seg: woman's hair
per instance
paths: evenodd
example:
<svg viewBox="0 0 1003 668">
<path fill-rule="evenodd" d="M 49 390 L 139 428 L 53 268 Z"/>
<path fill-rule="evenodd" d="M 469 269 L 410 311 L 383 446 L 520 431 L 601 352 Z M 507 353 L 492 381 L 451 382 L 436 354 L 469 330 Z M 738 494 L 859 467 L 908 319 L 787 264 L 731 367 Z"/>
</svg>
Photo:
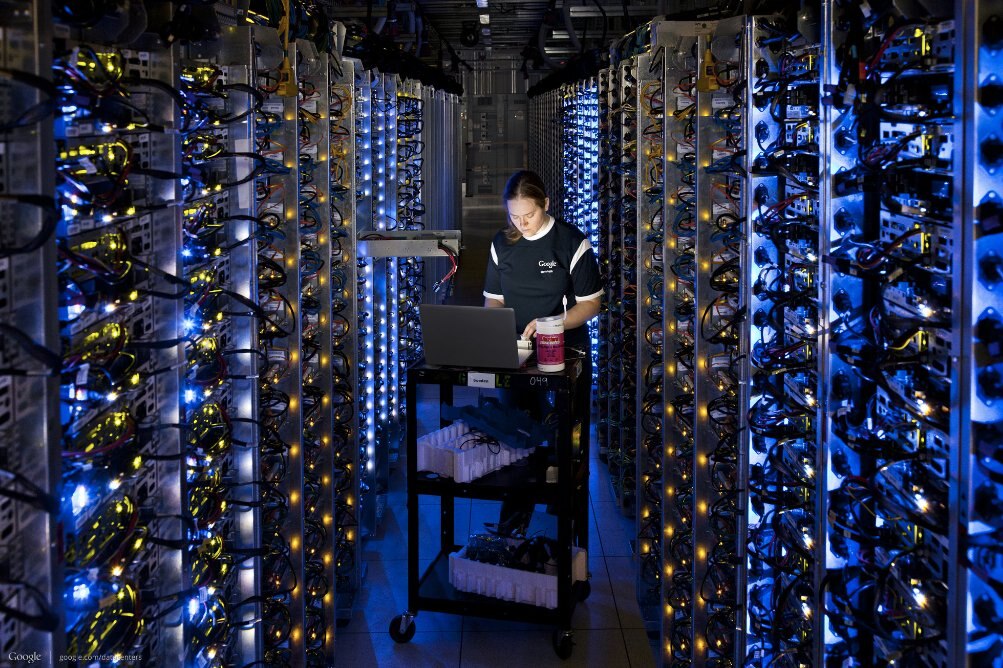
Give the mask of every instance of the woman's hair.
<svg viewBox="0 0 1003 668">
<path fill-rule="evenodd" d="M 507 182 L 503 194 L 503 199 L 505 203 L 515 199 L 529 199 L 545 211 L 548 198 L 544 182 L 538 174 L 530 170 L 521 170 L 514 173 Z M 508 225 L 505 232 L 507 240 L 511 243 L 518 241 L 522 236 L 518 229 L 512 224 L 511 219 L 508 219 Z"/>
</svg>

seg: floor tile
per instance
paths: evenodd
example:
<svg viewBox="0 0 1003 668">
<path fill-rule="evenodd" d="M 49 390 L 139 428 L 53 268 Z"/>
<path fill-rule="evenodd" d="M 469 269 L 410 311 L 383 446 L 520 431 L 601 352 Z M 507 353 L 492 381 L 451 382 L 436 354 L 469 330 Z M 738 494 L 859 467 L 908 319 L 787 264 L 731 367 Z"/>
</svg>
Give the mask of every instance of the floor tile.
<svg viewBox="0 0 1003 668">
<path fill-rule="evenodd" d="M 544 628 L 537 624 L 505 620 L 500 620 L 471 616 L 467 616 L 463 618 L 463 629 L 464 633 L 468 632 L 480 634 L 485 633 L 506 633 L 515 634 L 523 632 L 537 632 Z"/>
<path fill-rule="evenodd" d="M 407 560 L 378 560 L 368 562 L 368 571 L 351 622 L 338 632 L 357 633 L 378 633 L 387 632 L 391 620 L 407 608 Z M 460 632 L 462 627 L 462 618 L 456 615 L 430 612 L 419 612 L 417 629 L 442 632 Z M 421 572 L 427 567 L 429 562 L 419 563 Z"/>
<path fill-rule="evenodd" d="M 589 484 L 590 496 L 593 502 L 606 503 L 615 503 L 616 499 L 609 481 L 608 471 L 605 464 L 594 460 L 591 467 Z"/>
<path fill-rule="evenodd" d="M 595 555 L 599 556 L 604 555 L 602 543 L 595 515 L 590 504 L 589 515 L 589 542 L 590 558 Z"/>
<path fill-rule="evenodd" d="M 628 556 L 632 555 L 631 542 L 634 536 L 634 523 L 632 519 L 624 517 L 618 507 L 612 503 L 593 503 L 592 507 L 598 527 L 601 527 L 600 536 L 604 556 Z"/>
<path fill-rule="evenodd" d="M 615 599 L 603 558 L 589 558 L 590 582 L 590 593 L 587 599 L 577 604 L 572 619 L 573 629 L 620 629 L 620 622 Z"/>
<path fill-rule="evenodd" d="M 623 629 L 623 633 L 631 668 L 654 668 L 657 664 L 655 656 L 656 649 L 658 642 L 651 640 L 643 629 Z"/>
<path fill-rule="evenodd" d="M 644 629 L 644 624 L 637 601 L 636 576 L 636 568 L 631 557 L 607 557 L 605 559 L 612 589 L 620 619 L 621 628 Z"/>
<path fill-rule="evenodd" d="M 393 641 L 388 632 L 368 634 L 337 634 L 335 646 L 336 650 L 335 665 L 339 668 L 458 668 L 460 663 L 461 634 L 457 632 L 450 633 L 440 632 L 423 632 L 419 625 L 415 636 L 410 642 L 401 644 Z"/>
<path fill-rule="evenodd" d="M 480 632 L 464 631 L 461 655 L 461 668 L 512 666 L 531 666 L 535 668 L 581 666 L 609 668 L 629 668 L 629 662 L 621 630 L 593 630 L 575 631 L 574 636 L 575 644 L 571 658 L 566 661 L 561 660 L 554 651 L 552 637 L 553 629 L 515 632 L 493 631 Z"/>
</svg>

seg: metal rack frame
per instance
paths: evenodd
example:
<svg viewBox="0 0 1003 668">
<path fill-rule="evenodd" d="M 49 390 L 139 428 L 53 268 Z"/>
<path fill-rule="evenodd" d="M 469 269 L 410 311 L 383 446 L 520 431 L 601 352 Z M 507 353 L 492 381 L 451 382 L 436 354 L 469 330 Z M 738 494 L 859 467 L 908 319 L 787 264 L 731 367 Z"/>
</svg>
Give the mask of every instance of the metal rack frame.
<svg viewBox="0 0 1003 668">
<path fill-rule="evenodd" d="M 40 373 L 21 376 L 0 376 L 0 468 L 28 477 L 44 494 L 60 497 L 62 460 L 59 448 L 50 445 L 61 441 L 59 377 Z M 0 257 L 0 323 L 16 327 L 50 351 L 60 350 L 57 298 L 56 245 L 52 238 L 34 252 Z M 60 539 L 59 517 L 8 498 L 0 499 L 0 534 L 6 538 L 0 552 L 0 568 L 10 582 L 21 581 L 37 589 L 44 601 L 58 610 L 64 576 L 61 561 L 52 548 Z M 52 198 L 54 191 L 54 173 L 46 167 L 55 161 L 52 122 L 47 120 L 0 135 L 0 195 L 39 195 Z M 49 2 L 32 0 L 18 4 L 0 33 L 0 66 L 20 70 L 50 80 L 52 33 Z M 0 619 L 0 649 L 5 657 L 12 651 L 54 656 L 65 651 L 64 618 L 58 613 L 56 628 L 51 631 L 36 630 L 10 616 Z M 24 243 L 24 230 L 40 230 L 48 213 L 36 206 L 18 205 L 10 200 L 0 199 L 0 244 Z M 5 118 L 14 118 L 13 109 L 28 109 L 44 100 L 40 91 L 10 87 L 0 92 L 0 106 Z M 5 367 L 33 369 L 39 365 L 5 337 L 0 337 L 0 362 Z M 0 603 L 29 612 L 31 597 L 19 586 L 0 583 Z"/>
<path fill-rule="evenodd" d="M 955 180 L 955 201 L 963 204 L 960 241 L 962 257 L 953 275 L 964 308 L 960 320 L 959 411 L 960 434 L 954 441 L 957 454 L 951 464 L 958 473 L 958 481 L 951 489 L 951 553 L 957 556 L 949 572 L 948 661 L 954 663 L 1001 660 L 999 624 L 1003 603 L 1000 588 L 1003 578 L 998 571 L 987 569 L 984 563 L 990 551 L 980 545 L 993 544 L 993 527 L 997 532 L 997 555 L 999 518 L 991 509 L 1000 505 L 1003 494 L 999 479 L 990 476 L 992 443 L 1003 430 L 1003 412 L 997 397 L 987 396 L 981 385 L 991 386 L 992 375 L 1002 364 L 999 342 L 990 335 L 1003 313 L 1003 301 L 989 275 L 992 267 L 999 264 L 1001 237 L 991 218 L 1003 192 L 998 166 L 973 159 L 999 135 L 998 111 L 987 95 L 999 79 L 999 50 L 991 40 L 991 29 L 1003 13 L 1003 4 L 998 0 L 979 0 L 973 3 L 956 3 L 956 17 L 960 19 L 958 31 L 965 49 L 954 60 L 965 64 L 964 76 L 955 76 L 954 117 L 963 119 L 963 150 L 966 157 L 963 177 Z"/>
</svg>

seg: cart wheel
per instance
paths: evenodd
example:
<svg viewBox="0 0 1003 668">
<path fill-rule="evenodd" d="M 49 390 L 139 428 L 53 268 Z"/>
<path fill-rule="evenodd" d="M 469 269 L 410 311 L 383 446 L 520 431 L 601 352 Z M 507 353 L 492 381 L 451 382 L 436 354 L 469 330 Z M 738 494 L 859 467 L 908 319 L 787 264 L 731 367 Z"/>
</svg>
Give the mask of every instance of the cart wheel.
<svg viewBox="0 0 1003 668">
<path fill-rule="evenodd" d="M 390 624 L 389 631 L 391 638 L 398 643 L 407 643 L 414 637 L 416 630 L 413 615 L 406 613 L 394 617 Z"/>
<path fill-rule="evenodd" d="M 577 582 L 576 594 L 577 600 L 581 602 L 585 601 L 590 596 L 591 590 L 591 586 L 588 580 Z"/>
<path fill-rule="evenodd" d="M 563 631 L 558 629 L 553 632 L 553 641 L 554 649 L 559 658 L 565 660 L 571 657 L 575 643 L 574 643 L 572 631 Z"/>
</svg>

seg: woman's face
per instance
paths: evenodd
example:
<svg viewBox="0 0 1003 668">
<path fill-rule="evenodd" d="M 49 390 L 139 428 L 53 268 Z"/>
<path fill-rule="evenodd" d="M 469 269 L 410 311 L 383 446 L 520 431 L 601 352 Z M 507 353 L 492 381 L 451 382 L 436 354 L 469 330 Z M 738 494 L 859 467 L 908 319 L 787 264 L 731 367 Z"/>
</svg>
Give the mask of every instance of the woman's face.
<svg viewBox="0 0 1003 668">
<path fill-rule="evenodd" d="M 547 219 L 546 208 L 541 208 L 534 200 L 523 198 L 507 200 L 506 207 L 510 222 L 524 237 L 536 235 Z M 549 198 L 544 203 L 549 207 Z"/>
</svg>

